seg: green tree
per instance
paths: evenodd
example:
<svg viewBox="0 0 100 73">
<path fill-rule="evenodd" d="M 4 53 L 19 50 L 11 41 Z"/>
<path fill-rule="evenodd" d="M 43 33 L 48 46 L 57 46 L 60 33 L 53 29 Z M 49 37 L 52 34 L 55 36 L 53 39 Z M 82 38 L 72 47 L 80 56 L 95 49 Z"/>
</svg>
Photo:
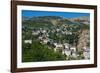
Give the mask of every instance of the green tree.
<svg viewBox="0 0 100 73">
<path fill-rule="evenodd" d="M 27 50 L 23 50 L 22 57 L 22 61 L 25 62 L 29 62 L 42 61 L 52 61 L 61 60 L 65 60 L 66 59 L 65 55 L 62 55 L 62 53 L 56 52 L 54 52 L 53 48 L 50 47 L 44 44 L 42 44 L 37 41 L 33 41 L 33 44 L 31 45 L 31 49 L 29 49 L 23 48 Z"/>
</svg>

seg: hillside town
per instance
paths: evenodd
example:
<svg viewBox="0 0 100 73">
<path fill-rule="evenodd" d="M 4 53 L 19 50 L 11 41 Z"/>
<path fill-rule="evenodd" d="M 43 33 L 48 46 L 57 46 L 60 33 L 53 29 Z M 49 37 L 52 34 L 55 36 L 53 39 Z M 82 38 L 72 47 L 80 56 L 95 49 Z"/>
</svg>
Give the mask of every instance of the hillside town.
<svg viewBox="0 0 100 73">
<path fill-rule="evenodd" d="M 66 60 L 75 60 L 80 59 L 78 60 L 83 59 L 90 59 L 90 49 L 89 45 L 90 41 L 88 40 L 90 40 L 89 36 L 90 36 L 89 30 L 88 29 L 84 29 L 84 30 L 79 29 L 80 25 L 74 24 L 69 24 L 71 25 L 63 23 L 61 24 L 63 25 L 56 25 L 58 24 L 57 22 L 54 26 L 53 24 L 52 27 L 38 27 L 40 28 L 32 27 L 27 27 L 28 30 L 25 29 L 27 28 L 23 26 L 22 34 L 23 32 L 24 35 L 23 36 L 23 40 L 25 44 L 32 44 L 34 40 L 37 41 L 38 41 L 42 44 L 49 46 L 47 47 L 52 47 L 48 49 L 52 49 L 53 47 L 54 52 L 58 52 L 61 53 L 66 56 Z M 27 35 L 31 37 L 30 38 L 26 38 L 25 40 L 25 37 Z M 26 34 L 27 33 L 27 32 L 31 34 Z M 45 25 L 47 25 L 46 23 Z M 84 23 L 83 25 L 85 25 Z"/>
</svg>

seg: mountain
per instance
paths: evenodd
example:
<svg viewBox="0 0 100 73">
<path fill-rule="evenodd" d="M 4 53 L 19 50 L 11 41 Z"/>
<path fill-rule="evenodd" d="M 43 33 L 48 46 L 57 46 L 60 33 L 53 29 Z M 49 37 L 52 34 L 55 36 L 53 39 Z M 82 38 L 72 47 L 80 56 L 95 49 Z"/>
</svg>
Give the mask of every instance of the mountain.
<svg viewBox="0 0 100 73">
<path fill-rule="evenodd" d="M 82 17 L 72 18 L 68 19 L 73 22 L 79 22 L 85 24 L 90 24 L 90 17 L 88 16 L 80 16 Z"/>
<path fill-rule="evenodd" d="M 38 23 L 43 24 L 41 23 L 46 24 L 58 25 L 65 24 L 79 24 L 75 22 L 71 22 L 73 21 L 66 19 L 68 18 L 64 18 L 59 16 L 37 16 L 35 17 L 22 17 L 23 22 L 28 24 L 31 23 L 35 24 L 33 23 L 40 24 Z"/>
<path fill-rule="evenodd" d="M 71 27 L 75 28 L 73 27 L 85 28 L 89 28 L 89 18 L 85 16 L 84 17 L 74 18 L 66 18 L 59 16 L 37 16 L 33 17 L 22 17 L 23 22 L 22 20 L 23 27 L 34 28 L 54 28 L 59 27 L 59 28 L 63 26 L 66 27 L 64 26 L 68 27 L 69 30 L 70 27 L 73 28 Z"/>
</svg>

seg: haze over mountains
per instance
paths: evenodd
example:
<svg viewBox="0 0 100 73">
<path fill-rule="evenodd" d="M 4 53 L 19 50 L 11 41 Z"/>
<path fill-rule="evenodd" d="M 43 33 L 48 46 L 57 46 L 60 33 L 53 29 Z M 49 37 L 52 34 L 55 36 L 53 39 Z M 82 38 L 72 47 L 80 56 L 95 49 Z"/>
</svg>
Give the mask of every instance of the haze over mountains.
<svg viewBox="0 0 100 73">
<path fill-rule="evenodd" d="M 90 17 L 88 16 L 84 16 L 73 18 L 66 18 L 59 16 L 42 16 L 28 17 L 24 17 L 23 15 L 22 20 L 23 21 L 29 21 L 27 20 L 32 21 L 36 21 L 34 22 L 39 21 L 37 22 L 43 21 L 41 22 L 45 21 L 43 22 L 49 22 L 54 24 L 58 24 L 58 22 L 62 23 L 60 22 L 71 24 L 80 24 L 78 23 L 89 24 L 90 22 Z"/>
</svg>

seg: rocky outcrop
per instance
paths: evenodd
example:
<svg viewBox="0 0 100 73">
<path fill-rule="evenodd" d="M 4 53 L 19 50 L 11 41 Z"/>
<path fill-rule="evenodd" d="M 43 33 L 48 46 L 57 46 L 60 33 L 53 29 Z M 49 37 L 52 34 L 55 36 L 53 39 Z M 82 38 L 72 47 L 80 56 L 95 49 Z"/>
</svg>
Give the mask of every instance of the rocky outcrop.
<svg viewBox="0 0 100 73">
<path fill-rule="evenodd" d="M 90 47 L 89 43 L 90 45 L 90 32 L 87 28 L 87 30 L 83 30 L 81 34 L 80 35 L 79 41 L 77 46 L 78 50 L 84 49 L 85 48 Z"/>
</svg>

